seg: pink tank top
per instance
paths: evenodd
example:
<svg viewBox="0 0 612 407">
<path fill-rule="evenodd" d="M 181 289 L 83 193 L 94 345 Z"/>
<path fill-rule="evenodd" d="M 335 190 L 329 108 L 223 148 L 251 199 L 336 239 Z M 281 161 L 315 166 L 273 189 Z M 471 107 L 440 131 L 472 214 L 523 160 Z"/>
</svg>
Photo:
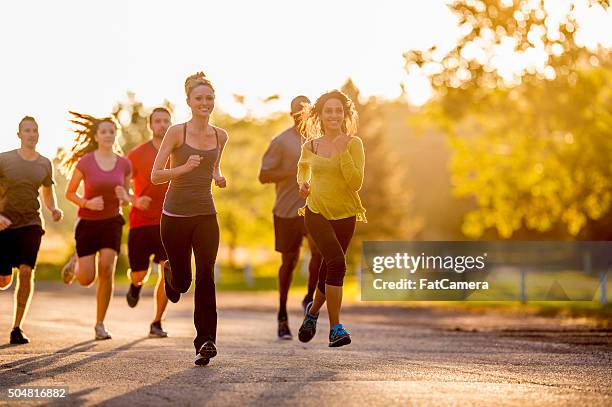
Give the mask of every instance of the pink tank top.
<svg viewBox="0 0 612 407">
<path fill-rule="evenodd" d="M 84 180 L 84 199 L 91 199 L 97 196 L 103 196 L 104 208 L 102 211 L 96 211 L 84 208 L 79 208 L 78 213 L 78 217 L 82 219 L 97 220 L 112 218 L 121 214 L 119 200 L 116 196 L 115 191 L 116 186 L 125 186 L 125 177 L 131 174 L 131 165 L 128 159 L 117 155 L 117 160 L 114 168 L 109 171 L 102 170 L 97 163 L 93 151 L 81 157 L 75 168 L 83 174 Z"/>
</svg>

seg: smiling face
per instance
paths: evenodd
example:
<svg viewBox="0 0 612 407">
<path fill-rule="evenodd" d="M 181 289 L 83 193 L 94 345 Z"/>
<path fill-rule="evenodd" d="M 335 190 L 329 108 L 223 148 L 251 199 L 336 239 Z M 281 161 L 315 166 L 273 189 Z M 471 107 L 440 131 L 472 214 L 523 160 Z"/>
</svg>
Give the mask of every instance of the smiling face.
<svg viewBox="0 0 612 407">
<path fill-rule="evenodd" d="M 106 121 L 99 124 L 97 130 L 95 137 L 95 141 L 97 142 L 99 147 L 108 149 L 112 149 L 116 139 L 117 131 L 115 124 L 111 122 Z"/>
<path fill-rule="evenodd" d="M 18 134 L 18 136 L 20 139 L 23 147 L 30 149 L 35 149 L 39 139 L 38 126 L 35 121 L 31 120 L 26 120 L 21 123 Z"/>
<path fill-rule="evenodd" d="M 205 116 L 210 116 L 214 108 L 215 102 L 215 96 L 214 92 L 212 88 L 206 85 L 201 85 L 194 88 L 190 93 L 187 99 L 187 103 L 191 109 L 193 117 L 198 116 L 202 117 Z"/>
<path fill-rule="evenodd" d="M 320 117 L 322 126 L 324 131 L 336 131 L 341 130 L 345 115 L 342 103 L 339 99 L 333 98 L 326 101 L 323 106 L 321 112 Z"/>
</svg>

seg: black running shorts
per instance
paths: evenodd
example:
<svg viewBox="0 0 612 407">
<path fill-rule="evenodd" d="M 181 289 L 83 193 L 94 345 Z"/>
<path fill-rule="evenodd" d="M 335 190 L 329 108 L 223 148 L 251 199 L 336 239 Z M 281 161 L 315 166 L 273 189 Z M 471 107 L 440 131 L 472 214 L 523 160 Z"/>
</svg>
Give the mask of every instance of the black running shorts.
<svg viewBox="0 0 612 407">
<path fill-rule="evenodd" d="M 133 271 L 144 271 L 148 270 L 150 262 L 150 256 L 154 256 L 153 261 L 158 264 L 162 261 L 167 260 L 167 256 L 160 237 L 160 225 L 154 226 L 146 226 L 130 229 L 128 240 L 128 254 L 130 269 Z"/>
<path fill-rule="evenodd" d="M 0 231 L 0 275 L 6 276 L 12 274 L 12 268 L 22 265 L 27 265 L 34 269 L 36 264 L 37 257 L 40 247 L 41 241 L 44 231 L 39 225 L 27 226 Z"/>
<path fill-rule="evenodd" d="M 82 257 L 94 254 L 104 248 L 114 249 L 119 254 L 122 234 L 122 227 L 125 223 L 123 217 L 119 215 L 110 219 L 94 220 L 79 219 L 76 227 L 75 234 L 77 256 Z"/>
<path fill-rule="evenodd" d="M 304 217 L 299 216 L 290 218 L 282 218 L 274 215 L 275 247 L 275 251 L 282 253 L 291 253 L 299 250 L 304 236 L 306 235 L 306 231 L 304 221 Z"/>
</svg>

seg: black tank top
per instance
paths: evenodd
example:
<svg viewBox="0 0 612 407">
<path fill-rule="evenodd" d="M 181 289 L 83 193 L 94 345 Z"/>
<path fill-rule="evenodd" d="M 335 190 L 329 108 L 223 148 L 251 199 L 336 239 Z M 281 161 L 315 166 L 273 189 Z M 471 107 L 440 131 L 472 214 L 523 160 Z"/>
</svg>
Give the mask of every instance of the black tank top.
<svg viewBox="0 0 612 407">
<path fill-rule="evenodd" d="M 186 132 L 187 122 L 183 127 L 183 144 L 176 149 L 171 153 L 176 167 L 185 164 L 190 155 L 198 155 L 202 157 L 200 164 L 190 172 L 182 175 L 170 181 L 169 187 L 164 200 L 164 212 L 169 215 L 190 216 L 205 215 L 216 214 L 211 188 L 214 166 L 219 154 L 219 141 L 217 129 L 213 127 L 216 139 L 216 148 L 209 150 L 200 150 L 186 144 Z"/>
</svg>

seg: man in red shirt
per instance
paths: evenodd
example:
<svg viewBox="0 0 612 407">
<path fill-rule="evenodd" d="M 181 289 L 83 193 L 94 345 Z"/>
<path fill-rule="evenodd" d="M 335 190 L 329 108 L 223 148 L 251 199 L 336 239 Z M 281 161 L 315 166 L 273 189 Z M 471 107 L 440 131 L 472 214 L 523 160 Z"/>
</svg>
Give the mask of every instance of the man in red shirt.
<svg viewBox="0 0 612 407">
<path fill-rule="evenodd" d="M 141 144 L 130 151 L 128 157 L 132 165 L 132 175 L 134 191 L 129 220 L 128 255 L 129 259 L 131 284 L 126 296 L 129 307 L 135 307 L 138 302 L 142 285 L 147 280 L 149 273 L 150 259 L 153 255 L 153 261 L 159 265 L 159 275 L 155 289 L 155 317 L 150 326 L 149 337 L 167 337 L 167 333 L 161 328 L 161 321 L 168 302 L 164 289 L 163 274 L 164 267 L 169 267 L 166 262 L 167 258 L 160 236 L 160 221 L 163 204 L 168 184 L 153 185 L 150 180 L 152 167 L 163 138 L 171 123 L 171 113 L 165 108 L 159 107 L 154 109 L 149 118 L 149 126 L 153 136 L 150 140 Z"/>
</svg>

